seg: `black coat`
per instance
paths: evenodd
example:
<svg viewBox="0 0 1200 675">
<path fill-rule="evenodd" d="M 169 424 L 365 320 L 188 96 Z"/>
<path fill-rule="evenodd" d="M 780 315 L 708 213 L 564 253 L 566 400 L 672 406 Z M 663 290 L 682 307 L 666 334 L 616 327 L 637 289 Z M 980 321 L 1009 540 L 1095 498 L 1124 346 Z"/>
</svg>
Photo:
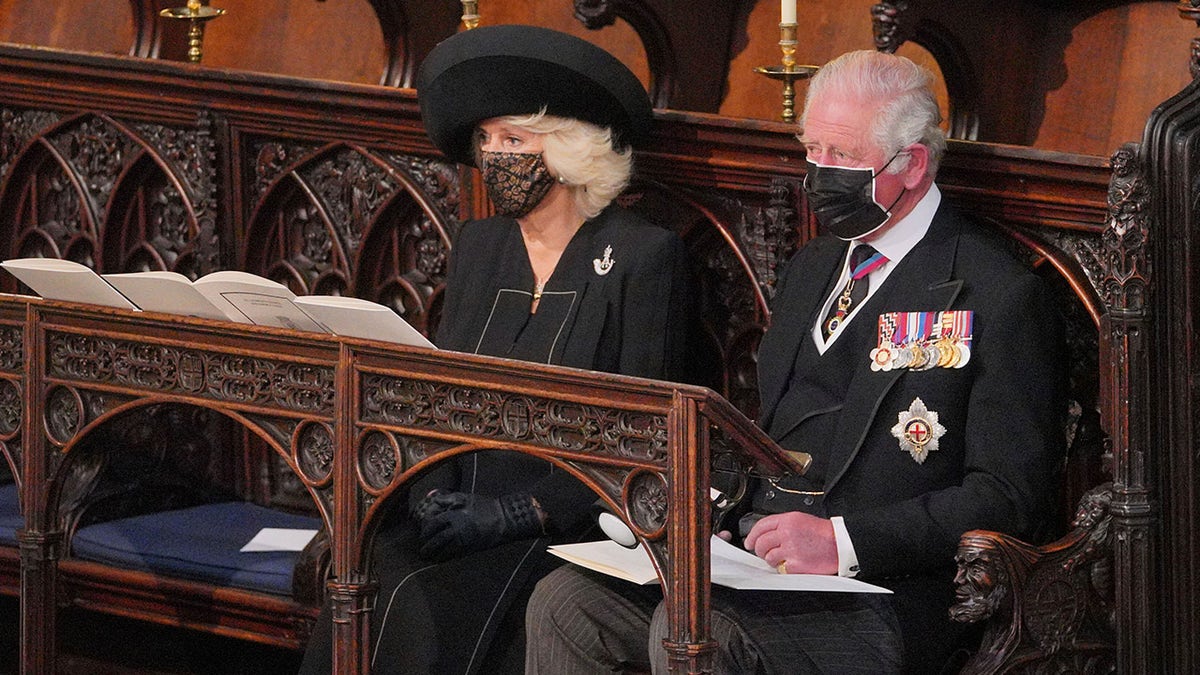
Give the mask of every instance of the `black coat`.
<svg viewBox="0 0 1200 675">
<path fill-rule="evenodd" d="M 754 509 L 763 514 L 799 510 L 826 516 L 843 516 L 861 567 L 858 578 L 892 587 L 905 640 L 911 651 L 932 643 L 934 633 L 951 630 L 946 614 L 952 599 L 953 556 L 961 533 L 974 528 L 998 530 L 1022 537 L 1037 537 L 1052 508 L 1052 497 L 1064 456 L 1064 358 L 1060 321 L 1044 285 L 995 233 L 957 216 L 943 201 L 925 237 L 903 259 L 824 356 L 811 347 L 812 328 L 844 261 L 847 243 L 826 236 L 814 240 L 788 263 L 773 304 L 773 323 L 760 346 L 759 367 L 763 426 L 780 444 L 815 456 L 808 480 L 793 480 L 791 487 L 825 492 L 824 497 L 806 497 L 763 483 L 754 495 Z M 975 311 L 970 360 L 964 368 L 872 371 L 869 353 L 877 342 L 878 315 L 894 311 L 935 311 L 952 309 Z M 918 397 L 946 429 L 936 449 L 921 464 L 903 450 L 892 428 Z"/>
<path fill-rule="evenodd" d="M 658 379 L 674 379 L 682 373 L 691 290 L 683 242 L 670 231 L 655 226 L 618 206 L 610 206 L 595 218 L 585 222 L 568 245 L 547 284 L 536 315 L 528 315 L 534 280 L 518 224 L 512 218 L 496 217 L 466 224 L 458 236 L 448 273 L 442 323 L 435 340 L 440 348 Z"/>
<path fill-rule="evenodd" d="M 498 217 L 466 223 L 456 239 L 447 279 L 442 321 L 435 340 L 439 348 L 658 379 L 679 379 L 686 356 L 692 294 L 684 246 L 675 234 L 612 205 L 595 218 L 585 222 L 568 245 L 544 289 L 536 314 L 529 314 L 534 279 L 518 224 L 512 218 Z M 372 558 L 381 585 L 372 622 L 374 673 L 523 673 L 525 605 L 534 583 L 562 561 L 544 551 L 548 542 L 581 540 L 595 522 L 596 495 L 564 471 L 538 459 L 517 452 L 487 451 L 448 459 L 417 480 L 410 492 L 410 506 L 433 487 L 494 497 L 509 493 L 532 493 L 549 517 L 549 538 L 515 541 L 443 562 L 421 559 L 415 524 L 401 513 L 379 532 Z M 329 625 L 323 616 L 306 655 L 303 673 L 328 672 Z"/>
</svg>

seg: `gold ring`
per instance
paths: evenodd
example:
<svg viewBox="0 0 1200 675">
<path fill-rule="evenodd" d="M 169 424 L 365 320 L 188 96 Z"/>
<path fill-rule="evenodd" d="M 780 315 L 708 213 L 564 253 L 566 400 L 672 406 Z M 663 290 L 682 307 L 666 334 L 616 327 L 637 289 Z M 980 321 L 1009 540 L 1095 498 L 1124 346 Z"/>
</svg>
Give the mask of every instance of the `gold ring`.
<svg viewBox="0 0 1200 675">
<path fill-rule="evenodd" d="M 777 569 L 778 573 L 783 574 L 787 574 L 786 567 L 786 560 L 777 565 Z"/>
</svg>

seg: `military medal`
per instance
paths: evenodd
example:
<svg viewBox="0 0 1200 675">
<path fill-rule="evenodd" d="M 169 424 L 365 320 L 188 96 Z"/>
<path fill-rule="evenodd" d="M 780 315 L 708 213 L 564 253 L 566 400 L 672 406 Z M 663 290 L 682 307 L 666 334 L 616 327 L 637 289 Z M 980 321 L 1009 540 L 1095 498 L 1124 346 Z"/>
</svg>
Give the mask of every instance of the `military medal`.
<svg viewBox="0 0 1200 675">
<path fill-rule="evenodd" d="M 896 313 L 896 335 L 894 339 L 895 348 L 893 358 L 893 364 L 892 369 L 903 369 L 908 367 L 911 361 L 911 354 L 907 347 L 909 339 L 910 330 L 908 318 L 908 313 L 904 312 Z"/>
<path fill-rule="evenodd" d="M 836 300 L 835 313 L 825 324 L 825 336 L 831 336 L 838 329 L 849 313 L 852 302 L 852 291 L 857 281 L 866 277 L 872 272 L 888 262 L 887 258 L 881 253 L 867 246 L 861 249 L 871 254 L 868 257 L 858 262 L 850 271 L 850 275 L 845 287 Z M 852 254 L 850 261 L 855 261 Z"/>
<path fill-rule="evenodd" d="M 903 411 L 898 414 L 898 422 L 891 430 L 891 434 L 898 439 L 901 450 L 909 453 L 917 463 L 922 464 L 928 456 L 928 453 L 939 449 L 939 440 L 946 432 L 945 427 L 938 423 L 938 413 L 928 410 L 919 397 L 914 399 L 907 411 Z"/>
<path fill-rule="evenodd" d="M 955 346 L 958 352 L 958 358 L 952 367 L 959 368 L 965 366 L 970 359 L 971 353 L 969 345 L 973 336 L 973 312 L 965 310 L 956 312 L 953 321 L 953 330 Z"/>
<path fill-rule="evenodd" d="M 973 323 L 973 310 L 947 310 L 938 312 L 891 312 L 880 314 L 877 335 L 877 345 L 870 351 L 871 369 L 877 372 L 899 369 L 924 370 L 935 368 L 962 368 L 970 360 Z"/>
<path fill-rule="evenodd" d="M 845 288 L 836 301 L 835 315 L 829 318 L 826 324 L 826 335 L 832 335 L 837 329 L 848 313 L 848 310 L 851 303 L 851 293 L 855 280 L 851 279 L 847 284 Z"/>
<path fill-rule="evenodd" d="M 908 349 L 910 356 L 908 367 L 915 370 L 924 369 L 928 359 L 923 345 L 928 335 L 928 324 L 929 314 L 925 312 L 912 312 L 908 314 L 910 327 L 909 337 L 910 343 Z"/>
<path fill-rule="evenodd" d="M 938 341 L 936 345 L 939 355 L 937 366 L 942 368 L 953 367 L 958 358 L 958 351 L 954 345 L 950 340 L 943 338 Z"/>
<path fill-rule="evenodd" d="M 894 356 L 893 343 L 893 335 L 896 329 L 896 318 L 895 313 L 887 313 L 879 316 L 877 347 L 871 350 L 870 355 L 872 361 L 871 366 L 872 371 L 887 371 L 892 369 Z"/>
</svg>

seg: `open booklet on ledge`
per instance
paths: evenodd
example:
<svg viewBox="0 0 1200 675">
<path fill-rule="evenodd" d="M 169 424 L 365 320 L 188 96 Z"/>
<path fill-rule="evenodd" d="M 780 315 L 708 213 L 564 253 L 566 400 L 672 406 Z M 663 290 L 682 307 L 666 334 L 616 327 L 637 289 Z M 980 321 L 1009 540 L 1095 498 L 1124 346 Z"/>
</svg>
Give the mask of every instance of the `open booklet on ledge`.
<svg viewBox="0 0 1200 675">
<path fill-rule="evenodd" d="M 759 557 L 713 535 L 710 546 L 711 580 L 713 584 L 741 590 L 760 590 L 883 593 L 888 594 L 890 590 L 851 578 L 829 575 L 799 574 L 782 574 Z M 635 583 L 644 585 L 658 583 L 659 579 L 649 555 L 642 546 L 626 547 L 612 540 L 607 539 L 598 541 L 551 546 L 549 552 L 574 564 Z"/>
<path fill-rule="evenodd" d="M 372 339 L 433 349 L 433 344 L 390 308 L 361 298 L 330 296 L 297 296 L 284 285 L 251 273 L 233 270 L 213 272 L 194 281 L 177 272 L 155 271 L 100 275 L 84 265 L 70 261 L 50 258 L 23 258 L 4 261 L 0 265 L 44 298 L 214 319 Z"/>
</svg>

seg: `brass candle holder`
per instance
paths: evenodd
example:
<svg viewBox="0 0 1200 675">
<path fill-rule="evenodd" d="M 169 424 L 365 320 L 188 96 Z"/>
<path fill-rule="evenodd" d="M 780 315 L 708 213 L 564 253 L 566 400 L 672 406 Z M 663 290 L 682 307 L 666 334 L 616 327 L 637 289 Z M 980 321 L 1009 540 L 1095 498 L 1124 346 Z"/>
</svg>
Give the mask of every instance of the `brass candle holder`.
<svg viewBox="0 0 1200 675">
<path fill-rule="evenodd" d="M 477 8 L 477 0 L 462 0 L 463 12 L 461 19 L 464 26 L 467 30 L 476 28 L 479 24 L 480 17 Z"/>
<path fill-rule="evenodd" d="M 818 70 L 818 66 L 806 65 L 796 65 L 795 54 L 797 43 L 797 23 L 780 23 L 781 38 L 779 44 L 782 52 L 781 65 L 756 67 L 754 71 L 775 80 L 784 81 L 783 98 L 783 108 L 781 114 L 781 118 L 784 122 L 791 123 L 795 121 L 795 81 L 809 78 Z"/>
<path fill-rule="evenodd" d="M 202 57 L 202 47 L 204 24 L 208 21 L 224 14 L 226 10 L 203 5 L 200 0 L 188 0 L 186 6 L 164 9 L 160 11 L 160 16 L 170 19 L 189 21 L 188 40 L 188 62 L 199 63 Z"/>
</svg>

